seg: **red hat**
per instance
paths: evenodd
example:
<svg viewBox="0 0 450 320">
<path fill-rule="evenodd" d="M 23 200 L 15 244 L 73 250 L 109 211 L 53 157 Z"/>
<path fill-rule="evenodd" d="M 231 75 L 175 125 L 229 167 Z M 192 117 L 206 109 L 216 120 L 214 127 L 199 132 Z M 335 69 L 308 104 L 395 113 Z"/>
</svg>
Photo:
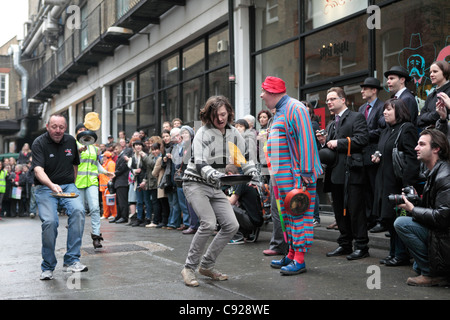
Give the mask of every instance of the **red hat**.
<svg viewBox="0 0 450 320">
<path fill-rule="evenodd" d="M 262 84 L 262 88 L 268 92 L 271 93 L 284 93 L 286 92 L 286 88 L 285 83 L 282 79 L 276 77 L 268 76 Z"/>
</svg>

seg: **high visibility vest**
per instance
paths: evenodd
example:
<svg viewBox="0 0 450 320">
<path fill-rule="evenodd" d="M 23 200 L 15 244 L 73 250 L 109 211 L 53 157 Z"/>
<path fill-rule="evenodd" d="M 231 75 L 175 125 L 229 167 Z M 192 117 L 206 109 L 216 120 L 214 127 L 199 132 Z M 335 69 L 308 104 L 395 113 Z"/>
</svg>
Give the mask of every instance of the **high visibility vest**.
<svg viewBox="0 0 450 320">
<path fill-rule="evenodd" d="M 6 191 L 6 180 L 7 172 L 5 170 L 1 170 L 0 173 L 0 193 L 5 193 Z"/>
<path fill-rule="evenodd" d="M 77 177 L 75 182 L 76 188 L 86 188 L 94 185 L 99 186 L 98 178 L 97 157 L 97 148 L 92 145 L 87 146 L 87 150 L 80 153 L 80 163 L 78 166 L 78 170 Z M 77 142 L 78 148 L 83 146 Z"/>
</svg>

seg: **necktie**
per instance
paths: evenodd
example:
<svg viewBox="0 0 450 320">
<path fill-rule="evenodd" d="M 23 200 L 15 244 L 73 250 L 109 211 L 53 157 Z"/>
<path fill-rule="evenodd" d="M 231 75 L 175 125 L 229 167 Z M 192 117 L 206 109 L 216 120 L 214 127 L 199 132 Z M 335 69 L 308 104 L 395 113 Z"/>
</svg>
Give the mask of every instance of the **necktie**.
<svg viewBox="0 0 450 320">
<path fill-rule="evenodd" d="M 336 130 L 337 130 L 339 126 L 340 117 L 341 116 L 337 115 L 335 117 L 335 126 Z"/>
<path fill-rule="evenodd" d="M 367 120 L 369 112 L 369 110 L 371 106 L 372 105 L 368 104 L 365 111 L 365 116 L 366 120 Z"/>
</svg>

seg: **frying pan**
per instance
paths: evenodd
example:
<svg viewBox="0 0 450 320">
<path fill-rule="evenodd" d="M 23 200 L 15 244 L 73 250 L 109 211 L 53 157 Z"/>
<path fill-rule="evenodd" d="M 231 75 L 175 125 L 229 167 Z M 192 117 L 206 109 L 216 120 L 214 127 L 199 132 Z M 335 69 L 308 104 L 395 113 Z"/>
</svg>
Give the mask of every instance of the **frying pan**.
<svg viewBox="0 0 450 320">
<path fill-rule="evenodd" d="M 77 136 L 77 139 L 82 145 L 87 146 L 94 144 L 97 140 L 97 136 L 95 132 L 90 130 L 80 132 Z"/>
<path fill-rule="evenodd" d="M 306 191 L 306 187 L 307 186 L 303 185 L 302 189 L 293 189 L 286 195 L 285 200 L 285 207 L 290 214 L 294 216 L 300 216 L 304 214 L 309 208 L 311 201 L 311 197 L 310 192 Z"/>
<path fill-rule="evenodd" d="M 249 175 L 242 175 L 238 174 L 236 175 L 229 175 L 221 177 L 220 180 L 222 185 L 232 186 L 234 185 L 246 183 L 250 182 L 252 180 L 253 176 Z"/>
</svg>

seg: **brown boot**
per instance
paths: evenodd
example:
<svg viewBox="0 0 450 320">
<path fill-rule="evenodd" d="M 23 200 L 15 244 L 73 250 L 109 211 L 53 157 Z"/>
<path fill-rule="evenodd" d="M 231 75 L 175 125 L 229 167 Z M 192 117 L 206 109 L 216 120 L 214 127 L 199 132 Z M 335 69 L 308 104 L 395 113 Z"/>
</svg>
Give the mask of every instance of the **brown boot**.
<svg viewBox="0 0 450 320">
<path fill-rule="evenodd" d="M 446 285 L 449 283 L 446 278 L 442 277 L 433 277 L 421 275 L 420 276 L 414 277 L 409 277 L 407 280 L 407 284 L 413 286 L 427 287 L 434 286 L 439 286 Z"/>
<path fill-rule="evenodd" d="M 91 233 L 91 237 L 93 241 L 93 243 L 94 249 L 101 248 L 102 248 L 102 245 L 100 241 L 104 240 L 101 235 L 101 234 L 98 236 Z"/>
</svg>

